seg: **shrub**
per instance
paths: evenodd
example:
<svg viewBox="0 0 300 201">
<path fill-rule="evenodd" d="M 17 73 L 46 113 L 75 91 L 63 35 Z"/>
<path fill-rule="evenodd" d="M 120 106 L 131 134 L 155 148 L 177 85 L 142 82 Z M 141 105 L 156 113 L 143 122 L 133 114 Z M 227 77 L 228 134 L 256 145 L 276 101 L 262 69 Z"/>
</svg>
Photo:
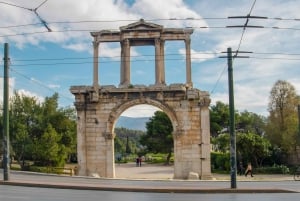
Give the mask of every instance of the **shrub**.
<svg viewBox="0 0 300 201">
<path fill-rule="evenodd" d="M 270 167 L 266 167 L 256 168 L 254 169 L 255 173 L 266 174 L 289 174 L 290 172 L 289 168 L 287 166 L 283 165 L 278 165 L 274 164 L 274 165 Z"/>
<path fill-rule="evenodd" d="M 229 153 L 213 152 L 211 153 L 211 157 L 212 171 L 219 171 L 217 172 L 223 171 L 228 172 L 230 169 L 230 155 Z"/>
</svg>

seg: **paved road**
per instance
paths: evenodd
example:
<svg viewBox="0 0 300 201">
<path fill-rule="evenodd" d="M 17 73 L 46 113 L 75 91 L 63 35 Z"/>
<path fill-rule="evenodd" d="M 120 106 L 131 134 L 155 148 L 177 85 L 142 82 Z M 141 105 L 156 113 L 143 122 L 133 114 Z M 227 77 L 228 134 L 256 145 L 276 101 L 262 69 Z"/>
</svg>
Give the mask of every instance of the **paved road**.
<svg viewBox="0 0 300 201">
<path fill-rule="evenodd" d="M 93 190 L 125 191 L 146 192 L 174 192 L 189 193 L 193 192 L 204 193 L 230 193 L 234 192 L 245 193 L 257 192 L 261 193 L 266 192 L 300 192 L 300 181 L 293 181 L 291 175 L 288 180 L 284 180 L 285 177 L 278 177 L 277 175 L 273 175 L 273 180 L 255 180 L 252 178 L 246 178 L 249 180 L 242 180 L 237 182 L 237 189 L 230 189 L 230 180 L 187 181 L 177 180 L 151 180 L 137 179 L 133 180 L 127 179 L 103 179 L 87 177 L 46 175 L 26 172 L 16 172 L 12 171 L 11 173 L 9 182 L 3 182 L 2 173 L 1 171 L 0 184 L 5 185 L 20 185 L 36 187 L 61 188 Z M 255 178 L 259 177 L 257 174 Z"/>
<path fill-rule="evenodd" d="M 179 194 L 173 193 L 152 193 L 130 192 L 95 191 L 85 190 L 86 191 L 78 190 L 63 189 L 43 188 L 24 187 L 14 186 L 1 186 L 0 191 L 0 200 L 3 201 L 71 201 L 93 201 L 97 200 L 120 201 L 146 201 L 150 200 L 161 201 L 165 201 L 169 200 L 176 201 L 197 201 L 201 200 L 206 201 L 260 201 L 281 201 L 283 200 L 288 201 L 292 201 L 299 200 L 299 194 L 297 193 L 255 194 L 231 194 L 233 193 L 225 194 L 199 194 L 183 193 Z"/>
</svg>

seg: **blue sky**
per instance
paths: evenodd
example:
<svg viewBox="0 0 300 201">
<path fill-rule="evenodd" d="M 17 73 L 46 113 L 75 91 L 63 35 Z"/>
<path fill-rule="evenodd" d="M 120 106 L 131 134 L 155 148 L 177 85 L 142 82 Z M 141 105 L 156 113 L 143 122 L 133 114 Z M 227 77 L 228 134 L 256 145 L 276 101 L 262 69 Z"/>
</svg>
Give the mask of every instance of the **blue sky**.
<svg viewBox="0 0 300 201">
<path fill-rule="evenodd" d="M 230 46 L 233 50 L 250 51 L 254 53 L 240 54 L 251 58 L 235 59 L 233 64 L 234 72 L 235 104 L 237 110 L 242 111 L 246 110 L 263 115 L 268 115 L 267 108 L 270 91 L 275 82 L 279 79 L 289 81 L 300 95 L 300 15 L 299 10 L 300 0 L 204 0 L 166 0 L 162 1 L 144 0 L 63 0 L 21 0 L 5 0 L 0 2 L 0 41 L 2 45 L 0 49 L 0 54 L 3 55 L 4 43 L 9 43 L 11 64 L 10 69 L 11 84 L 10 89 L 29 95 L 35 96 L 42 100 L 46 96 L 51 96 L 54 92 L 58 92 L 60 97 L 59 102 L 62 107 L 73 105 L 74 97 L 69 91 L 70 86 L 77 85 L 92 85 L 92 38 L 88 32 L 106 29 L 117 30 L 122 26 L 135 22 L 142 18 L 150 22 L 160 24 L 168 28 L 177 28 L 194 27 L 191 43 L 192 53 L 192 79 L 194 87 L 210 93 L 213 105 L 216 101 L 228 102 L 227 60 L 219 57 Z M 140 84 L 149 85 L 154 83 L 154 47 L 150 46 L 131 47 L 131 80 L 133 84 Z M 116 43 L 108 43 L 100 45 L 100 70 L 99 75 L 100 85 L 118 85 L 120 80 L 120 45 Z M 185 82 L 185 72 L 184 43 L 171 41 L 166 43 L 165 52 L 166 80 L 167 84 Z M 269 19 L 250 19 L 248 25 L 261 26 L 265 28 L 246 28 L 243 34 L 243 28 L 225 28 L 231 25 L 244 25 L 247 19 L 228 19 L 229 16 L 245 16 L 249 13 L 253 16 L 263 16 Z M 148 116 L 148 107 L 140 107 L 123 114 L 129 116 Z M 37 13 L 45 21 L 52 32 L 48 32 L 34 12 L 30 10 L 38 7 Z M 3 77 L 3 60 L 0 61 L 1 69 L 0 76 Z M 1 95 L 3 82 L 1 78 L 0 88 Z"/>
</svg>

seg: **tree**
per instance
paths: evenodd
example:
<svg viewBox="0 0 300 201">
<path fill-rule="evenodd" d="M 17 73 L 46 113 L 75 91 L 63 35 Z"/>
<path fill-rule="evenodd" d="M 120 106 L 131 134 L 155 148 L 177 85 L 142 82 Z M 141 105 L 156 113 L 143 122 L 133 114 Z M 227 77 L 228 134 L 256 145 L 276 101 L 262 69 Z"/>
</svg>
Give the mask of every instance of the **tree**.
<svg viewBox="0 0 300 201">
<path fill-rule="evenodd" d="M 66 161 L 66 154 L 70 159 L 70 156 L 76 154 L 76 131 L 75 110 L 71 108 L 58 108 L 58 96 L 56 93 L 51 97 L 46 97 L 44 102 L 40 102 L 34 97 L 29 97 L 24 95 L 20 95 L 16 91 L 10 102 L 10 139 L 12 147 L 12 152 L 11 152 L 18 161 L 22 168 L 24 168 L 25 160 L 31 160 L 35 163 L 58 166 L 63 165 Z M 48 143 L 53 143 L 53 146 Z"/>
<path fill-rule="evenodd" d="M 224 133 L 220 134 L 216 137 L 214 137 L 212 138 L 213 150 L 215 151 L 224 153 L 229 152 L 230 146 L 230 137 L 228 133 Z"/>
<path fill-rule="evenodd" d="M 291 84 L 286 81 L 278 80 L 274 85 L 271 90 L 269 100 L 268 111 L 269 109 L 269 116 L 267 125 L 266 130 L 266 134 L 271 143 L 281 149 L 287 153 L 291 153 L 295 150 L 297 145 L 299 145 L 297 142 L 298 120 L 297 117 L 297 107 L 299 103 L 299 97 L 297 96 L 295 88 Z"/>
<path fill-rule="evenodd" d="M 67 155 L 63 146 L 60 145 L 60 141 L 61 139 L 59 135 L 51 125 L 49 124 L 42 135 L 40 139 L 35 139 L 34 142 L 35 143 L 37 148 L 35 153 L 32 154 L 35 155 L 37 161 L 41 163 L 41 165 L 52 166 L 60 166 L 65 163 L 65 159 L 67 158 Z"/>
<path fill-rule="evenodd" d="M 122 154 L 120 155 L 130 154 L 134 154 L 138 152 L 140 148 L 140 143 L 139 141 L 141 136 L 145 134 L 145 132 L 138 130 L 127 129 L 127 128 L 122 127 L 120 128 L 115 128 L 114 132 L 116 133 L 116 138 L 115 136 L 114 143 L 115 153 Z"/>
<path fill-rule="evenodd" d="M 12 150 L 11 155 L 15 157 L 23 170 L 25 167 L 25 160 L 29 160 L 32 159 L 32 155 L 31 151 L 33 145 L 32 140 L 35 136 L 39 123 L 39 118 L 40 107 L 38 102 L 36 98 L 27 96 L 21 95 L 15 92 L 10 102 L 9 118 L 10 120 L 10 141 L 12 146 Z"/>
<path fill-rule="evenodd" d="M 264 117 L 251 112 L 245 111 L 241 112 L 237 111 L 235 111 L 236 129 L 237 131 L 246 133 L 249 132 L 255 133 L 261 135 L 264 133 L 264 129 L 266 120 Z M 227 132 L 228 132 L 229 120 L 229 105 L 223 103 L 219 101 L 215 103 L 217 104 L 216 105 L 212 105 L 210 109 L 210 122 L 211 134 L 213 137 L 217 136 L 222 133 Z"/>
<path fill-rule="evenodd" d="M 223 129 L 227 129 L 229 124 L 229 108 L 228 104 L 225 104 L 217 100 L 216 105 L 212 105 L 210 108 L 210 127 L 211 135 L 213 136 L 217 136 Z"/>
<path fill-rule="evenodd" d="M 145 135 L 141 136 L 141 141 L 140 139 L 141 144 L 145 146 L 147 150 L 147 151 L 156 153 L 160 152 L 163 153 L 167 153 L 166 165 L 167 164 L 171 163 L 170 162 L 171 155 L 173 151 L 173 139 L 172 135 L 173 129 L 171 121 L 165 113 L 161 111 L 155 111 L 154 116 L 150 118 L 149 122 L 146 123 L 146 128 L 147 130 Z"/>
<path fill-rule="evenodd" d="M 237 131 L 245 133 L 252 133 L 260 135 L 263 135 L 264 133 L 266 121 L 266 118 L 260 115 L 258 115 L 254 113 L 246 111 L 245 111 L 238 113 L 236 116 L 236 127 Z"/>
<path fill-rule="evenodd" d="M 242 133 L 238 133 L 237 136 L 237 150 L 238 154 L 244 162 L 252 162 L 257 166 L 262 166 L 263 162 L 267 157 L 271 156 L 271 143 L 265 138 L 259 135 L 252 133 L 246 133 L 248 134 Z"/>
<path fill-rule="evenodd" d="M 250 161 L 253 162 L 256 166 L 260 166 L 264 163 L 263 162 L 267 157 L 271 156 L 271 145 L 269 141 L 265 138 L 259 135 L 252 133 L 237 133 L 237 138 L 236 143 L 237 149 L 237 153 L 239 160 L 241 160 L 246 163 Z M 225 153 L 229 153 L 230 147 L 230 138 L 228 133 L 225 133 L 213 138 L 212 142 L 214 150 L 218 152 Z"/>
</svg>

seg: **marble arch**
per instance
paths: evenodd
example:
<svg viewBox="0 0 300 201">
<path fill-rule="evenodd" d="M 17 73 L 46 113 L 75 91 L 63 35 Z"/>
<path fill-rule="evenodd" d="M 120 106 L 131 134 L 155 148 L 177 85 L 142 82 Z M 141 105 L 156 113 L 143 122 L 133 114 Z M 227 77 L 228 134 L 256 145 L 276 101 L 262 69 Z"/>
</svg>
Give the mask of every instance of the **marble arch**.
<svg viewBox="0 0 300 201">
<path fill-rule="evenodd" d="M 123 111 L 132 106 L 142 104 L 149 104 L 157 107 L 163 110 L 169 117 L 173 124 L 174 148 L 174 155 L 175 159 L 174 170 L 174 178 L 179 179 L 188 179 L 191 175 L 199 179 L 206 179 L 211 178 L 210 155 L 210 151 L 211 147 L 210 142 L 209 107 L 210 101 L 209 94 L 193 87 L 191 77 L 190 36 L 194 30 L 189 29 L 180 29 L 164 28 L 163 26 L 147 22 L 141 20 L 120 28 L 120 31 L 109 31 L 105 30 L 90 33 L 94 39 L 93 85 L 89 86 L 73 86 L 69 89 L 75 96 L 75 104 L 78 119 L 77 130 L 78 174 L 88 176 L 97 174 L 101 177 L 111 178 L 115 178 L 114 153 L 114 136 L 113 129 L 118 118 Z M 136 45 L 155 45 L 155 83 L 149 86 L 139 85 L 132 85 L 130 81 L 130 47 Z M 174 84 L 165 84 L 164 55 L 164 40 L 183 40 L 186 45 L 186 83 Z M 105 42 L 120 42 L 121 50 L 120 83 L 118 87 L 110 85 L 100 85 L 98 75 L 99 61 L 98 63 L 99 47 L 100 44 Z"/>
</svg>

